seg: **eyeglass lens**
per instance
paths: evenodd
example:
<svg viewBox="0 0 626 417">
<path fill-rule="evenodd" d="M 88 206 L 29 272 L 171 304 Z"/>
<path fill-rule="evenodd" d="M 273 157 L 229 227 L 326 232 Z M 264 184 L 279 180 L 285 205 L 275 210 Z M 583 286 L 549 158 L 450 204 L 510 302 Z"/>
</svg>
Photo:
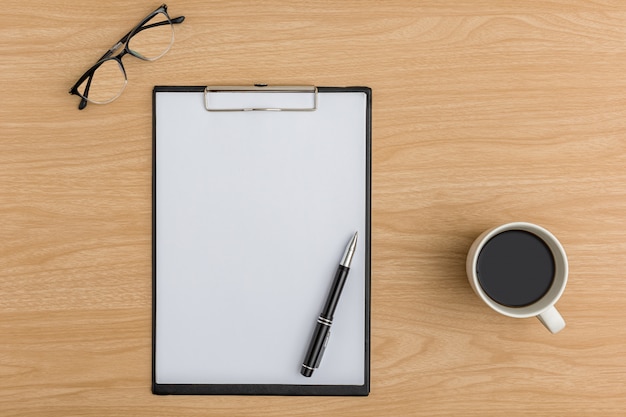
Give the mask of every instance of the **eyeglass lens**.
<svg viewBox="0 0 626 417">
<path fill-rule="evenodd" d="M 128 42 L 128 49 L 130 53 L 139 58 L 150 61 L 158 59 L 168 52 L 172 45 L 174 40 L 174 32 L 173 27 L 167 15 L 163 13 L 157 13 L 147 22 L 132 35 Z"/>
<path fill-rule="evenodd" d="M 127 49 L 129 53 L 143 60 L 152 61 L 160 58 L 168 52 L 174 42 L 174 30 L 170 20 L 165 13 L 159 12 L 154 15 L 131 35 L 127 43 Z M 101 104 L 109 103 L 119 97 L 127 84 L 127 77 L 120 60 L 116 58 L 109 58 L 102 61 L 90 78 L 86 79 L 78 88 L 81 95 L 87 95 L 86 99 L 91 102 Z"/>
</svg>

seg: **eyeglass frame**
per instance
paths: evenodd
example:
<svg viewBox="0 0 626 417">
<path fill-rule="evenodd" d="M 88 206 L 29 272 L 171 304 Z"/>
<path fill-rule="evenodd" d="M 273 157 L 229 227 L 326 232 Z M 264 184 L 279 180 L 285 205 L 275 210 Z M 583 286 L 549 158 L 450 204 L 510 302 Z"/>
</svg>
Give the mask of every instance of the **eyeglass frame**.
<svg viewBox="0 0 626 417">
<path fill-rule="evenodd" d="M 77 109 L 82 110 L 87 106 L 89 101 L 87 97 L 93 76 L 97 69 L 105 62 L 112 60 L 116 61 L 120 68 L 125 78 L 125 82 L 119 94 L 111 100 L 101 103 L 94 104 L 106 104 L 111 102 L 118 98 L 125 88 L 127 81 L 126 71 L 122 62 L 122 58 L 128 54 L 145 61 L 153 61 L 160 58 L 168 52 L 169 48 L 162 54 L 155 58 L 149 59 L 129 49 L 128 45 L 130 40 L 133 36 L 141 31 L 166 24 L 181 24 L 184 20 L 186 16 L 180 16 L 176 18 L 172 19 L 167 12 L 167 5 L 163 4 L 144 18 L 130 31 L 125 35 L 112 47 L 88 70 L 81 76 L 73 87 L 69 90 L 69 94 L 76 95 L 82 98 Z M 160 22 L 144 27 L 147 22 L 159 13 L 163 13 L 167 17 L 168 21 Z M 83 93 L 81 94 L 78 89 L 85 81 L 87 79 L 87 84 Z M 116 56 L 110 56 L 122 46 L 124 46 L 123 50 Z"/>
</svg>

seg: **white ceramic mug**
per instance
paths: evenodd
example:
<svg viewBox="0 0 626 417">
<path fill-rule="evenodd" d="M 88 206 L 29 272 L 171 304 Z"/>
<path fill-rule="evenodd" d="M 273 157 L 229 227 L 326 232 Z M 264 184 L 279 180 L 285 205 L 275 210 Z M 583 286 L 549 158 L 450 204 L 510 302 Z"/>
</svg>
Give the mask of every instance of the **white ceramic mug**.
<svg viewBox="0 0 626 417">
<path fill-rule="evenodd" d="M 537 225 L 523 222 L 515 222 L 501 225 L 490 229 L 482 233 L 473 243 L 468 253 L 466 261 L 466 271 L 469 282 L 475 293 L 490 307 L 498 313 L 515 318 L 526 318 L 536 316 L 551 333 L 557 333 L 565 327 L 565 321 L 554 306 L 563 293 L 568 279 L 568 265 L 566 253 L 562 246 L 555 236 L 547 230 Z M 528 305 L 517 307 L 512 307 L 498 303 L 487 294 L 481 285 L 478 275 L 478 260 L 482 250 L 489 241 L 498 234 L 513 230 L 529 232 L 543 241 L 550 250 L 554 263 L 554 277 L 551 285 L 545 294 L 540 298 Z"/>
</svg>

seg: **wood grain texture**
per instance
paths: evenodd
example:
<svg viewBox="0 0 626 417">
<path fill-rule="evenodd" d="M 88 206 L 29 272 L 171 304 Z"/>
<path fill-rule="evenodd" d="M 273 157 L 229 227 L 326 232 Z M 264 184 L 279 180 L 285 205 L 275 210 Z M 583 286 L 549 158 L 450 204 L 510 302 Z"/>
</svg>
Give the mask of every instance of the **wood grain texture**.
<svg viewBox="0 0 626 417">
<path fill-rule="evenodd" d="M 77 77 L 140 18 L 158 5 L 152 2 L 27 0 L 4 5 L 0 39 L 0 256 L 0 416 L 180 416 L 184 415 L 305 416 L 487 416 L 492 415 L 621 416 L 626 408 L 626 280 L 622 269 L 626 253 L 626 141 L 626 5 L 621 1 L 341 1 L 181 1 L 169 4 L 171 15 L 188 17 L 176 30 L 176 44 L 166 56 L 154 63 L 124 58 L 130 84 L 120 99 L 106 106 L 89 105 L 85 111 L 75 110 L 79 100 L 66 93 Z M 372 392 L 368 398 L 218 397 L 158 397 L 151 394 L 151 94 L 153 85 L 254 84 L 366 85 L 373 88 Z M 570 282 L 558 306 L 568 324 L 564 332 L 552 336 L 534 319 L 516 320 L 494 314 L 474 296 L 464 276 L 465 255 L 473 239 L 487 227 L 514 220 L 536 222 L 551 230 L 562 242 L 570 258 Z"/>
</svg>

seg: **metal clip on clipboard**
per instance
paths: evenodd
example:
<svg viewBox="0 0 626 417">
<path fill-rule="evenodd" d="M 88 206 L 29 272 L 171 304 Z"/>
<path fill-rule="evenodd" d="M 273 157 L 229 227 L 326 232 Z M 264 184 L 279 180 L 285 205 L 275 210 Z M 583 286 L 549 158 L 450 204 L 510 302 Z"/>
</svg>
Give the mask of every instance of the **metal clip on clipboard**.
<svg viewBox="0 0 626 417">
<path fill-rule="evenodd" d="M 268 86 L 264 84 L 256 84 L 252 87 L 234 86 L 206 86 L 204 94 L 206 111 L 215 112 L 256 111 L 317 111 L 318 95 L 318 88 L 314 86 Z M 243 97 L 245 105 L 241 105 Z M 279 107 L 275 104 L 280 101 Z"/>
</svg>

